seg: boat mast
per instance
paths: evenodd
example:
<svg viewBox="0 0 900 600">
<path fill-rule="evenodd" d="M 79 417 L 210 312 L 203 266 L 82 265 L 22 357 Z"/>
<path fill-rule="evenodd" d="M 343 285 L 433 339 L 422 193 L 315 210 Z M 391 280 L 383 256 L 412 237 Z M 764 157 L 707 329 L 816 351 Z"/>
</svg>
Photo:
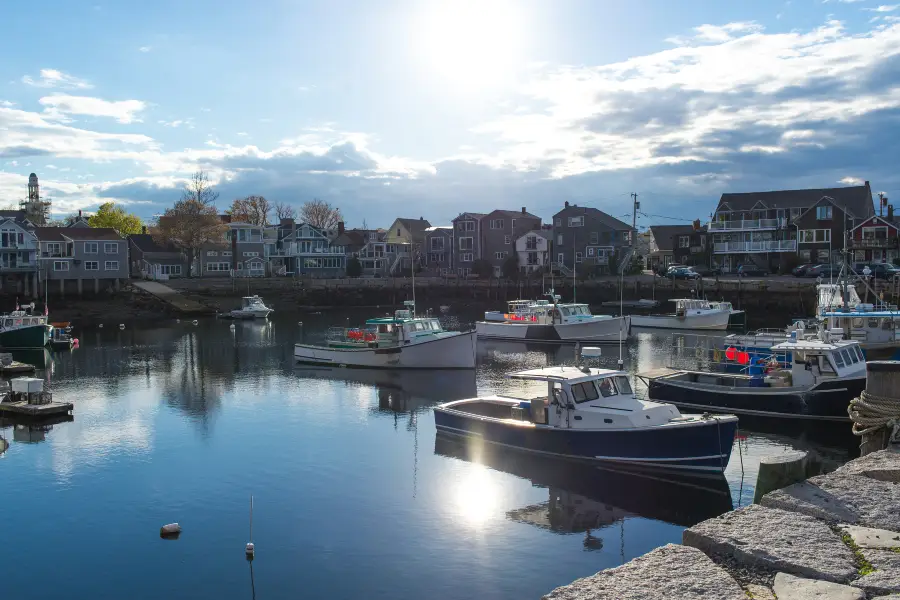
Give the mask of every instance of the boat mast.
<svg viewBox="0 0 900 600">
<path fill-rule="evenodd" d="M 410 245 L 409 253 L 410 253 L 411 270 L 412 290 L 412 295 L 413 307 L 412 316 L 415 317 L 415 274 L 414 253 L 412 241 L 410 232 L 408 237 Z"/>
</svg>

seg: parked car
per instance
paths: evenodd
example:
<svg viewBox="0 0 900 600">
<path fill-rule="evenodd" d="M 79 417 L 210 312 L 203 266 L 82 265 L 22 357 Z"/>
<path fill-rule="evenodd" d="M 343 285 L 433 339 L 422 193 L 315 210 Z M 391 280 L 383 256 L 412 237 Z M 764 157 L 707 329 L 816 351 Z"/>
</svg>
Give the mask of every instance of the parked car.
<svg viewBox="0 0 900 600">
<path fill-rule="evenodd" d="M 805 272 L 805 276 L 811 278 L 824 277 L 822 278 L 837 277 L 840 273 L 841 269 L 840 265 L 821 264 L 808 268 Z"/>
<path fill-rule="evenodd" d="M 670 269 L 666 272 L 665 277 L 675 280 L 676 279 L 697 279 L 701 277 L 700 274 L 687 267 L 670 267 Z"/>
<path fill-rule="evenodd" d="M 681 264 L 677 263 L 673 263 L 665 266 L 661 265 L 658 265 L 654 268 L 657 275 L 665 277 L 670 270 L 677 268 L 686 268 L 686 265 Z"/>
<path fill-rule="evenodd" d="M 891 264 L 885 263 L 875 263 L 868 265 L 872 276 L 876 279 L 891 279 L 896 275 L 900 274 L 900 269 Z M 861 270 L 856 273 L 862 274 Z"/>
<path fill-rule="evenodd" d="M 716 266 L 712 267 L 702 266 L 692 266 L 691 269 L 695 272 L 702 276 L 706 276 L 710 277 L 723 274 L 721 267 Z"/>
<path fill-rule="evenodd" d="M 815 264 L 809 263 L 805 263 L 807 264 L 802 264 L 792 269 L 792 274 L 796 277 L 802 277 L 806 275 L 807 270 L 815 266 Z"/>
</svg>

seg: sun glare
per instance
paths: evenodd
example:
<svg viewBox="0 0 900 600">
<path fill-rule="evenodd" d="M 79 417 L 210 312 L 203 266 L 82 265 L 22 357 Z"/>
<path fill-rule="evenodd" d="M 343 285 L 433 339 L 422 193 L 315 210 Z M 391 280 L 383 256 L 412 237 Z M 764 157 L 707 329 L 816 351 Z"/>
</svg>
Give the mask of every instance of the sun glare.
<svg viewBox="0 0 900 600">
<path fill-rule="evenodd" d="M 466 477 L 455 486 L 454 495 L 456 510 L 463 520 L 476 527 L 484 523 L 494 514 L 497 504 L 497 488 L 491 480 L 490 474 L 486 468 L 479 466 L 466 475 Z"/>
<path fill-rule="evenodd" d="M 412 50 L 420 55 L 426 68 L 445 83 L 466 88 L 490 85 L 510 75 L 522 58 L 523 37 L 521 16 L 512 0 L 434 0 L 423 4 L 423 14 L 416 25 L 418 42 Z"/>
</svg>

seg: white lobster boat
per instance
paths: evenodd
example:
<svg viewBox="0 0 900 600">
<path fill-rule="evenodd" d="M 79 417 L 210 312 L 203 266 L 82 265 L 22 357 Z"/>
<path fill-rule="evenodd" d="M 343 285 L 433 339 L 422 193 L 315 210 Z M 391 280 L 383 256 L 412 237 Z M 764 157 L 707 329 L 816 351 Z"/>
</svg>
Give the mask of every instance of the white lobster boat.
<svg viewBox="0 0 900 600">
<path fill-rule="evenodd" d="M 674 314 L 662 315 L 632 315 L 631 320 L 632 326 L 647 328 L 710 330 L 726 330 L 732 315 L 742 312 L 734 309 L 729 302 L 712 302 L 702 299 L 673 299 L 676 309 Z"/>
<path fill-rule="evenodd" d="M 332 328 L 328 333 L 326 346 L 295 343 L 294 356 L 298 362 L 351 367 L 412 369 L 475 368 L 475 331 L 463 332 L 445 331 L 437 318 L 428 315 L 421 317 L 415 316 L 414 303 L 406 301 L 406 309 L 395 311 L 393 316 L 369 319 L 363 328 Z"/>
<path fill-rule="evenodd" d="M 238 309 L 233 310 L 229 313 L 232 318 L 241 319 L 266 318 L 274 311 L 265 305 L 262 299 L 258 295 L 242 297 L 242 306 Z"/>
<path fill-rule="evenodd" d="M 493 320 L 498 313 L 492 312 L 485 313 L 485 320 L 475 324 L 478 337 L 488 339 L 552 342 L 577 342 L 582 341 L 615 343 L 628 338 L 631 318 L 627 316 L 592 315 L 587 304 L 569 303 L 558 303 L 559 296 L 550 293 L 551 301 L 542 301 L 530 302 L 526 305 L 521 301 L 510 302 L 510 312 L 501 315 L 505 318 L 501 321 Z"/>
</svg>

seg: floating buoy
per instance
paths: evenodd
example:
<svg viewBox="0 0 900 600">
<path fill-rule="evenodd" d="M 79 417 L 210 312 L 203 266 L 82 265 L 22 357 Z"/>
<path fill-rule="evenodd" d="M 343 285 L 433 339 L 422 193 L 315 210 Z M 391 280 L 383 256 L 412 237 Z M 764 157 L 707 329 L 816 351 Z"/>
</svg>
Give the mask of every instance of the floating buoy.
<svg viewBox="0 0 900 600">
<path fill-rule="evenodd" d="M 180 319 L 176 319 L 176 323 L 180 323 Z"/>
<path fill-rule="evenodd" d="M 161 527 L 160 532 L 160 538 L 176 538 L 180 535 L 181 531 L 181 526 L 177 523 L 171 523 L 165 525 Z"/>
<path fill-rule="evenodd" d="M 102 329 L 103 328 L 103 324 L 102 323 L 97 326 Z"/>
<path fill-rule="evenodd" d="M 76 347 L 76 349 L 79 345 L 79 340 L 76 338 L 74 338 L 73 341 L 73 347 Z"/>
<path fill-rule="evenodd" d="M 229 329 L 233 331 L 237 328 L 236 327 L 234 324 L 230 324 L 229 328 L 231 328 Z"/>
<path fill-rule="evenodd" d="M 196 326 L 199 322 L 196 319 L 192 321 L 192 324 Z"/>
<path fill-rule="evenodd" d="M 245 550 L 245 554 L 248 560 L 252 560 L 255 555 L 255 548 L 253 543 L 251 542 L 246 544 Z"/>
<path fill-rule="evenodd" d="M 303 322 L 301 321 L 299 321 L 298 324 L 298 326 L 302 327 L 303 326 Z"/>
<path fill-rule="evenodd" d="M 125 329 L 125 325 L 124 324 L 120 324 L 119 327 L 120 330 L 124 330 Z"/>
</svg>

